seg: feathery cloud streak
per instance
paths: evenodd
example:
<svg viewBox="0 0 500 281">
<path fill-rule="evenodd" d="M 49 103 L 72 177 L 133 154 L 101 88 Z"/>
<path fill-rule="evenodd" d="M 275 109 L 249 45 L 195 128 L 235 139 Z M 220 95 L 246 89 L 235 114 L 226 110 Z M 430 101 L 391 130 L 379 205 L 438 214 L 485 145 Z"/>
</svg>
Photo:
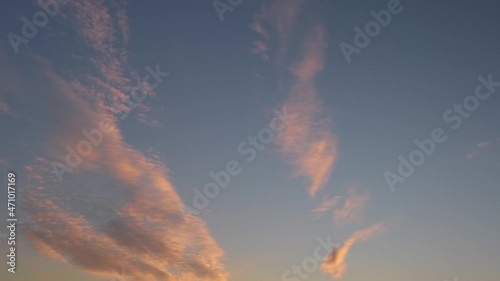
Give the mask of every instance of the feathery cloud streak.
<svg viewBox="0 0 500 281">
<path fill-rule="evenodd" d="M 356 243 L 365 241 L 369 239 L 373 236 L 382 232 L 385 231 L 386 226 L 382 223 L 378 223 L 370 227 L 360 230 L 356 232 L 350 237 L 339 247 L 333 250 L 331 254 L 326 258 L 321 267 L 323 272 L 331 274 L 335 279 L 341 279 L 344 275 L 347 269 L 347 266 L 345 261 L 348 254 L 352 246 Z"/>
<path fill-rule="evenodd" d="M 333 209 L 333 223 L 340 225 L 354 223 L 359 223 L 363 217 L 362 214 L 369 199 L 369 195 L 367 191 L 362 192 L 358 191 L 358 188 L 354 187 L 349 187 L 345 196 L 336 196 L 331 198 L 327 197 L 323 198 L 322 202 L 318 206 L 311 211 L 319 216 Z"/>
<path fill-rule="evenodd" d="M 368 201 L 369 196 L 367 192 L 358 192 L 356 188 L 350 187 L 347 192 L 347 195 L 343 203 L 339 208 L 335 209 L 333 218 L 335 223 L 340 224 L 352 223 L 359 222 L 362 218 L 362 213 Z"/>
<path fill-rule="evenodd" d="M 52 91 L 47 91 L 44 99 L 57 100 L 59 105 L 54 112 L 54 131 L 47 143 L 46 156 L 35 159 L 26 169 L 29 179 L 26 186 L 25 203 L 31 223 L 26 226 L 26 234 L 40 252 L 59 261 L 74 265 L 89 273 L 110 278 L 123 271 L 135 280 L 227 280 L 228 276 L 222 263 L 224 253 L 211 236 L 205 224 L 201 219 L 186 212 L 184 205 L 167 175 L 167 168 L 126 144 L 123 138 L 114 112 L 116 106 L 124 108 L 130 105 L 125 102 L 127 93 L 136 80 L 137 74 L 127 68 L 126 42 L 130 36 L 124 1 L 111 3 L 88 1 L 73 1 L 64 18 L 75 26 L 90 54 L 83 54 L 90 59 L 81 61 L 94 67 L 94 71 L 72 73 L 74 78 L 62 78 L 55 70 L 58 66 L 44 59 L 38 58 L 46 81 L 50 82 Z M 73 179 L 65 181 L 63 186 L 56 180 L 48 159 L 65 159 L 65 145 L 73 146 L 82 139 L 81 130 L 98 128 L 101 120 L 107 120 L 107 129 L 102 141 L 76 170 Z M 113 197 L 99 208 L 108 216 L 107 221 L 95 216 L 96 206 L 84 208 L 73 200 L 90 192 L 94 194 L 110 193 Z M 68 194 L 77 195 L 71 198 Z"/>
<path fill-rule="evenodd" d="M 315 196 L 328 180 L 337 157 L 337 139 L 330 130 L 332 125 L 331 118 L 325 114 L 315 88 L 315 78 L 322 70 L 325 62 L 326 40 L 325 30 L 321 24 L 312 28 L 312 35 L 306 39 L 301 57 L 290 69 L 295 78 L 294 84 L 291 86 L 284 104 L 296 117 L 286 129 L 278 135 L 276 142 L 284 155 L 294 168 L 294 175 L 303 176 L 309 179 L 309 186 L 308 190 L 311 197 Z M 272 38 L 272 34 L 276 32 L 279 46 L 278 55 L 278 63 L 284 63 L 282 54 L 287 53 L 288 42 L 292 34 L 294 24 L 305 1 L 301 0 L 287 1 L 277 0 L 265 4 L 261 13 L 256 16 L 251 28 L 262 37 L 255 44 L 254 53 L 260 53 L 265 59 L 269 57 L 269 43 Z M 266 29 L 269 25 L 273 30 Z"/>
</svg>

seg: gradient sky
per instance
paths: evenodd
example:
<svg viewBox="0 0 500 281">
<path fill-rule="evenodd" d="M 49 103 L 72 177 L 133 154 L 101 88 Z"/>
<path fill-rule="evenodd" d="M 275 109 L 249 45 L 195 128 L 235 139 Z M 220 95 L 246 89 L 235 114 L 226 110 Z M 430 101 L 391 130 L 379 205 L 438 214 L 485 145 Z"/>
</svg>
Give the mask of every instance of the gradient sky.
<svg viewBox="0 0 500 281">
<path fill-rule="evenodd" d="M 0 80 L 0 169 L 6 184 L 8 171 L 16 172 L 18 180 L 18 213 L 21 224 L 18 231 L 17 274 L 8 273 L 4 263 L 0 279 L 18 281 L 45 280 L 113 280 L 290 280 L 400 281 L 405 280 L 497 280 L 500 275 L 500 185 L 500 86 L 455 130 L 442 114 L 475 93 L 480 76 L 500 82 L 499 4 L 495 1 L 401 1 L 402 12 L 392 15 L 390 23 L 347 63 L 339 45 L 343 42 L 354 45 L 355 27 L 364 28 L 373 18 L 369 11 L 387 9 L 389 1 L 244 0 L 219 16 L 211 1 L 71 1 L 60 8 L 16 54 L 8 38 L 10 32 L 22 35 L 23 17 L 30 19 L 41 9 L 35 1 L 11 1 L 1 9 Z M 414 173 L 391 190 L 383 173 L 397 173 L 400 155 L 407 159 L 419 140 L 428 139 L 435 128 L 442 128 L 447 137 Z M 53 170 L 53 162 L 65 163 L 66 146 L 75 147 L 85 138 L 81 130 L 97 129 L 101 120 L 108 120 L 110 130 L 81 163 L 59 181 Z M 196 210 L 195 192 L 213 181 L 209 173 L 223 171 L 231 160 L 242 170 L 201 210 Z M 292 115 L 273 135 L 252 160 L 237 147 L 250 148 L 248 137 L 269 132 L 278 109 Z M 336 246 L 305 278 L 285 273 L 314 255 L 319 240 L 329 237 Z M 123 101 L 148 73 L 157 67 L 167 73 L 157 85 L 151 78 L 145 98 L 133 106 Z M 6 188 L 1 189 L 0 217 L 6 218 Z M 0 240 L 0 251 L 4 261 L 7 249 L 6 240 Z"/>
</svg>

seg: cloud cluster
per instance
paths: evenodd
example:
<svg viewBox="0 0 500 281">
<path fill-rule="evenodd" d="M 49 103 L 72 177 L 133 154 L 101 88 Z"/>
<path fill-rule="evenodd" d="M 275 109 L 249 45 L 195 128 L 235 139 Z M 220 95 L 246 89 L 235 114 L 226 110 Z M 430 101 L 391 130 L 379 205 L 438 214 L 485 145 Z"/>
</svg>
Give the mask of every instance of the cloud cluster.
<svg viewBox="0 0 500 281">
<path fill-rule="evenodd" d="M 321 100 L 316 90 L 316 79 L 323 69 L 326 60 L 327 38 L 324 24 L 316 23 L 313 27 L 301 26 L 301 29 L 308 30 L 308 35 L 301 39 L 303 45 L 299 50 L 294 49 L 290 52 L 292 42 L 298 42 L 295 23 L 307 1 L 301 0 L 275 0 L 265 2 L 260 13 L 254 17 L 254 21 L 250 28 L 260 36 L 258 40 L 254 42 L 252 52 L 259 55 L 265 60 L 275 59 L 278 66 L 286 68 L 293 77 L 293 81 L 287 89 L 287 96 L 283 103 L 289 113 L 294 117 L 289 122 L 288 126 L 277 136 L 276 143 L 284 156 L 294 168 L 294 175 L 305 177 L 309 182 L 308 190 L 310 197 L 315 197 L 328 181 L 338 158 L 337 136 L 332 132 L 333 122 L 331 117 L 322 105 Z M 357 188 L 350 187 L 345 196 L 323 197 L 322 201 L 312 212 L 318 217 L 333 209 L 333 220 L 336 225 L 361 222 L 363 212 L 369 198 L 368 193 L 364 192 L 359 192 Z M 326 258 L 321 267 L 324 272 L 329 273 L 335 278 L 342 278 L 347 268 L 345 260 L 350 249 L 356 242 L 363 241 L 384 230 L 384 224 L 380 223 L 356 232 Z M 290 68 L 288 61 L 288 54 L 299 54 Z M 281 79 L 280 87 L 284 89 L 285 79 Z M 270 53 L 273 49 L 277 50 L 274 56 Z"/>
<path fill-rule="evenodd" d="M 47 140 L 45 156 L 36 158 L 25 170 L 28 176 L 24 197 L 24 208 L 28 213 L 30 223 L 25 226 L 26 235 L 40 252 L 56 260 L 76 266 L 88 273 L 110 278 L 122 273 L 139 281 L 156 280 L 227 280 L 228 276 L 223 265 L 224 252 L 211 236 L 204 222 L 198 217 L 189 214 L 171 182 L 166 167 L 130 146 L 124 140 L 115 113 L 115 106 L 127 108 L 126 95 L 136 81 L 137 74 L 127 68 L 126 42 L 129 36 L 125 2 L 72 1 L 69 10 L 65 12 L 65 19 L 74 26 L 87 53 L 80 54 L 83 63 L 90 63 L 92 71 L 82 67 L 85 71 L 71 73 L 73 78 L 61 77 L 56 70 L 59 66 L 48 59 L 37 58 L 45 80 L 50 84 L 51 90 L 44 92 L 44 99 L 58 101 L 53 109 L 53 133 Z M 56 179 L 48 159 L 64 159 L 66 155 L 65 145 L 73 146 L 84 137 L 81 130 L 99 128 L 101 120 L 107 120 L 107 129 L 102 141 L 62 186 Z M 90 193 L 95 194 L 107 193 L 111 195 L 98 205 L 86 206 L 76 199 Z M 107 216 L 106 221 L 95 213 L 100 211 Z M 95 199 L 89 199 L 87 203 L 94 203 Z"/>
</svg>

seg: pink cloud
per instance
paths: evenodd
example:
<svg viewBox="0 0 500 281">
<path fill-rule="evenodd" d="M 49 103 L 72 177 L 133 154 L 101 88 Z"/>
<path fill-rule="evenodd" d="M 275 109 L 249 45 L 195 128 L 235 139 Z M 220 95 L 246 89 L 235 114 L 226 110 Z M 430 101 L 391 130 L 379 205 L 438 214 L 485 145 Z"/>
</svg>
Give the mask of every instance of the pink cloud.
<svg viewBox="0 0 500 281">
<path fill-rule="evenodd" d="M 295 116 L 278 136 L 277 143 L 285 156 L 294 167 L 294 174 L 309 178 L 309 193 L 313 198 L 318 190 L 322 188 L 329 178 L 337 157 L 337 139 L 330 131 L 331 119 L 325 115 L 319 103 L 314 84 L 315 77 L 322 70 L 324 61 L 324 54 L 326 46 L 324 31 L 321 27 L 317 27 L 311 39 L 306 41 L 304 54 L 302 58 L 292 69 L 296 77 L 296 82 L 292 87 L 284 104 L 290 113 Z"/>
<path fill-rule="evenodd" d="M 350 237 L 339 247 L 333 250 L 332 252 L 326 259 L 321 266 L 323 272 L 331 274 L 333 278 L 338 279 L 343 278 L 347 270 L 346 258 L 353 245 L 359 242 L 363 242 L 369 239 L 373 236 L 382 232 L 385 231 L 386 227 L 383 223 L 379 223 L 370 227 L 360 230 L 356 232 Z"/>
<path fill-rule="evenodd" d="M 121 273 L 136 280 L 189 280 L 193 279 L 223 281 L 229 278 L 223 264 L 224 252 L 210 234 L 206 225 L 201 219 L 188 213 L 168 175 L 168 168 L 155 159 L 150 158 L 127 144 L 123 138 L 117 118 L 114 114 L 112 101 L 125 95 L 137 77 L 134 71 L 127 71 L 124 44 L 119 38 L 128 38 L 126 13 L 121 9 L 116 19 L 102 2 L 79 1 L 72 4 L 73 11 L 66 14 L 66 20 L 74 22 L 85 43 L 94 50 L 86 61 L 96 67 L 97 73 L 83 71 L 72 74 L 73 80 L 63 79 L 55 70 L 57 66 L 42 58 L 37 59 L 43 69 L 44 81 L 50 83 L 51 91 L 46 91 L 44 99 L 58 101 L 59 107 L 54 107 L 51 135 L 40 141 L 45 143 L 45 156 L 37 158 L 26 168 L 27 180 L 25 197 L 29 222 L 25 230 L 28 238 L 41 253 L 61 262 L 73 265 L 88 273 L 107 278 L 111 278 Z M 50 159 L 55 159 L 66 165 L 67 146 L 74 148 L 85 139 L 82 130 L 97 132 L 103 120 L 107 120 L 108 129 L 102 132 L 102 138 L 73 170 L 65 173 L 66 179 L 62 184 L 57 180 Z M 109 197 L 99 200 L 95 198 L 80 200 L 88 194 L 100 194 L 109 193 Z M 127 104 L 117 104 L 125 108 Z M 103 220 L 101 213 L 107 218 Z"/>
<path fill-rule="evenodd" d="M 255 40 L 254 45 L 255 45 L 252 51 L 254 54 L 261 54 L 264 60 L 268 60 L 269 59 L 268 52 L 268 47 L 264 41 L 260 40 L 256 41 Z"/>
<path fill-rule="evenodd" d="M 0 111 L 4 113 L 8 113 L 10 109 L 10 108 L 7 103 L 3 102 L 5 101 L 0 100 Z"/>
<path fill-rule="evenodd" d="M 465 154 L 466 159 L 470 160 L 480 156 L 483 150 L 495 147 L 495 143 L 498 146 L 500 146 L 500 138 L 497 138 L 495 142 L 495 140 L 487 141 L 482 141 L 476 144 L 476 148 L 475 148 Z"/>
<path fill-rule="evenodd" d="M 359 188 L 351 187 L 347 190 L 346 196 L 324 197 L 321 203 L 311 211 L 319 216 L 333 209 L 333 220 L 335 224 L 341 225 L 353 223 L 360 223 L 363 217 L 362 214 L 365 208 L 369 198 L 368 192 L 359 192 L 358 189 Z"/>
<path fill-rule="evenodd" d="M 277 137 L 276 142 L 284 156 L 294 166 L 294 175 L 306 177 L 309 182 L 308 190 L 311 197 L 315 196 L 318 191 L 325 185 L 329 178 L 337 157 L 337 137 L 331 133 L 331 118 L 325 114 L 315 89 L 315 78 L 323 69 L 325 58 L 326 44 L 325 31 L 321 25 L 317 25 L 311 30 L 312 35 L 305 40 L 304 48 L 301 52 L 301 58 L 290 70 L 295 77 L 295 81 L 283 106 L 295 117 Z M 273 0 L 263 4 L 261 11 L 254 19 L 251 27 L 261 38 L 254 42 L 253 53 L 261 54 L 266 61 L 269 57 L 271 40 L 276 39 L 278 47 L 278 64 L 284 64 L 288 50 L 289 42 L 294 30 L 296 21 L 306 0 Z"/>
<path fill-rule="evenodd" d="M 476 146 L 479 148 L 485 148 L 490 146 L 490 142 L 484 141 L 483 142 L 479 142 Z"/>
<path fill-rule="evenodd" d="M 48 149 L 53 152 L 48 157 L 56 159 L 64 159 L 66 152 L 61 144 L 68 144 L 73 147 L 83 138 L 80 134 L 75 134 L 74 128 L 81 128 L 82 120 L 87 128 L 99 128 L 99 118 L 107 118 L 113 120 L 101 143 L 83 161 L 75 170 L 75 174 L 67 175 L 63 187 L 59 184 L 48 161 L 41 159 L 35 161 L 28 171 L 30 180 L 26 188 L 29 194 L 27 198 L 31 222 L 26 231 L 30 239 L 41 253 L 65 263 L 74 265 L 89 273 L 111 278 L 126 264 L 127 276 L 142 280 L 176 280 L 176 278 L 200 278 L 206 280 L 226 280 L 227 276 L 222 263 L 224 253 L 211 236 L 202 220 L 187 213 L 183 203 L 167 175 L 167 168 L 127 145 L 124 141 L 116 120 L 113 116 L 93 111 L 93 107 L 76 94 L 69 84 L 62 84 L 60 88 L 63 97 L 79 110 L 77 119 L 73 119 L 75 113 L 60 112 L 60 118 L 65 119 L 66 128 L 61 128 L 53 137 L 58 140 Z M 110 188 L 115 195 L 111 200 L 124 197 L 116 210 L 108 209 L 104 204 L 102 211 L 112 215 L 112 219 L 104 223 L 100 220 L 93 220 L 97 208 L 79 209 L 73 200 L 65 196 L 69 192 L 79 194 L 90 188 L 94 188 L 93 193 L 99 194 Z M 97 183 L 95 188 L 71 179 L 108 178 L 110 186 Z M 65 83 L 61 80 L 54 80 L 54 84 Z"/>
</svg>

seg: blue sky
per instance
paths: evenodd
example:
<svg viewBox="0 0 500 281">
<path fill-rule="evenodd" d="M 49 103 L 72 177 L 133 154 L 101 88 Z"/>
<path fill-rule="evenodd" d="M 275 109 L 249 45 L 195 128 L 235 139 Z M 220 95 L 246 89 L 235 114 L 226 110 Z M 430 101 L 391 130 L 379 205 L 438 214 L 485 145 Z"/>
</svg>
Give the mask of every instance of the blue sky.
<svg viewBox="0 0 500 281">
<path fill-rule="evenodd" d="M 43 9 L 34 1 L 7 4 L 0 18 L 4 38 L 0 46 L 1 75 L 0 102 L 1 153 L 0 167 L 4 175 L 13 170 L 18 178 L 17 206 L 19 220 L 16 274 L 0 271 L 1 280 L 174 280 L 454 280 L 494 280 L 499 274 L 499 173 L 500 163 L 499 104 L 500 82 L 497 3 L 493 1 L 311 1 L 157 1 L 71 1 L 57 4 L 58 9 L 27 43 L 19 43 L 17 54 L 8 34 L 24 36 L 22 16 L 30 20 Z M 408 161 L 418 148 L 414 141 L 432 139 L 435 128 L 442 129 L 447 139 L 440 144 L 433 140 L 434 148 L 407 178 L 398 171 L 399 155 Z M 400 8 L 365 48 L 356 45 L 356 32 L 374 20 L 370 12 L 389 11 L 391 6 Z M 67 163 L 68 146 L 76 151 L 87 142 L 92 150 L 73 167 Z M 213 199 L 205 187 L 216 181 L 209 174 L 222 172 L 230 179 L 226 187 L 217 186 Z M 109 126 L 99 142 L 91 143 L 82 131 L 98 132 L 103 121 Z M 359 50 L 347 57 L 339 46 L 344 42 Z M 206 198 L 206 207 L 198 208 L 195 201 L 198 190 Z M 389 187 L 386 172 L 405 180 Z M 335 244 L 315 255 L 320 240 Z M 7 217 L 6 199 L 2 201 L 1 217 Z M 214 5 L 231 9 L 219 15 Z M 2 254 L 9 250 L 4 239 L 0 243 Z M 1 189 L 0 196 L 7 199 L 7 189 Z M 249 138 L 256 137 L 258 144 L 253 147 Z M 464 116 L 455 110 L 462 103 Z"/>
</svg>

